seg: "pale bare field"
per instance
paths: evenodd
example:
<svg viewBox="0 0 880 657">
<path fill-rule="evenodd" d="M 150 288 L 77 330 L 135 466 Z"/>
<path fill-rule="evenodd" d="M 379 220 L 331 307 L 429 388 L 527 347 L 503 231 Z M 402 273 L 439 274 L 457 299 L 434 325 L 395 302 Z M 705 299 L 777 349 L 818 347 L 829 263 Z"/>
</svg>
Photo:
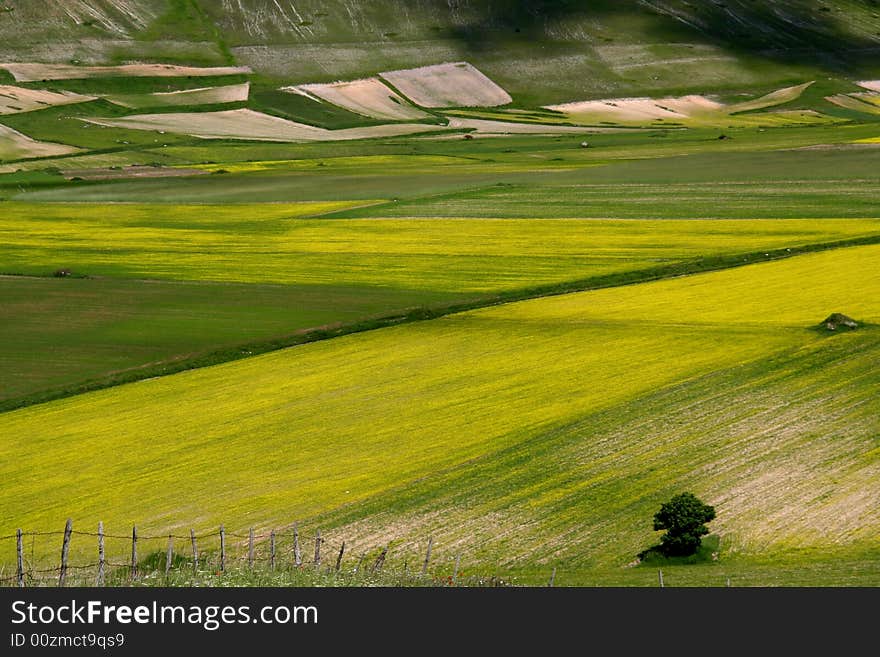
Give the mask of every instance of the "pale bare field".
<svg viewBox="0 0 880 657">
<path fill-rule="evenodd" d="M 845 94 L 832 95 L 825 98 L 828 102 L 843 108 L 870 114 L 876 114 L 880 115 L 880 105 L 875 104 L 853 96 Z"/>
<path fill-rule="evenodd" d="M 867 103 L 880 106 L 880 93 L 866 92 L 862 93 L 858 93 L 850 94 L 851 96 L 860 100 Z"/>
<path fill-rule="evenodd" d="M 606 99 L 574 102 L 545 106 L 546 109 L 562 112 L 572 121 L 580 123 L 612 123 L 627 125 L 659 124 L 666 121 L 692 126 L 734 125 L 749 126 L 823 122 L 833 120 L 811 110 L 756 111 L 774 107 L 796 100 L 813 82 L 782 88 L 755 99 L 731 104 L 725 104 L 704 95 L 690 95 L 679 97 L 652 98 L 646 97 Z"/>
<path fill-rule="evenodd" d="M 456 62 L 380 73 L 380 77 L 389 82 L 403 94 L 417 105 L 430 108 L 449 107 L 491 107 L 509 104 L 512 100 L 507 92 L 478 70 L 467 62 Z"/>
<path fill-rule="evenodd" d="M 250 90 L 250 82 L 240 84 L 201 88 L 148 94 L 117 95 L 105 96 L 106 99 L 116 104 L 135 109 L 164 106 L 187 106 L 239 102 L 248 101 Z"/>
<path fill-rule="evenodd" d="M 548 124 L 524 123 L 478 119 L 450 117 L 448 127 L 455 129 L 469 128 L 479 135 L 537 134 L 549 135 L 562 134 L 582 134 L 601 131 L 600 129 L 583 126 L 564 126 Z"/>
<path fill-rule="evenodd" d="M 880 92 L 880 80 L 873 80 L 871 81 L 861 81 L 856 84 L 870 90 Z"/>
<path fill-rule="evenodd" d="M 306 84 L 293 87 L 282 87 L 283 91 L 292 91 L 327 102 L 368 117 L 385 120 L 406 120 L 421 119 L 430 115 L 413 106 L 405 99 L 396 93 L 376 77 L 358 80 L 337 82 L 326 84 Z"/>
<path fill-rule="evenodd" d="M 43 142 L 35 140 L 0 123 L 0 159 L 10 160 L 28 158 L 57 156 L 79 152 L 80 149 L 67 145 L 49 142 Z"/>
<path fill-rule="evenodd" d="M 247 74 L 252 72 L 249 67 L 196 67 L 159 64 L 130 64 L 115 66 L 79 66 L 60 64 L 23 63 L 0 63 L 0 68 L 5 69 L 15 77 L 16 81 L 27 82 L 46 80 L 77 79 L 100 77 L 154 77 L 215 76 Z"/>
<path fill-rule="evenodd" d="M 394 124 L 338 130 L 329 130 L 295 122 L 246 109 L 224 111 L 169 113 L 136 115 L 112 119 L 106 118 L 82 119 L 94 124 L 131 129 L 172 132 L 207 139 L 235 139 L 282 142 L 334 141 L 362 139 L 419 133 L 444 129 L 440 126 L 424 124 Z"/>
<path fill-rule="evenodd" d="M 779 89 L 763 96 L 759 98 L 726 106 L 727 113 L 733 113 L 757 110 L 775 106 L 795 100 L 800 97 L 807 88 L 814 84 L 814 80 L 798 85 Z"/>
<path fill-rule="evenodd" d="M 635 122 L 659 119 L 684 119 L 704 111 L 718 111 L 723 105 L 703 96 L 692 95 L 684 97 L 654 99 L 650 98 L 620 98 L 601 100 L 576 102 L 547 106 L 546 109 L 563 112 L 580 120 L 593 121 Z"/>
<path fill-rule="evenodd" d="M 79 103 L 94 100 L 95 97 L 82 95 L 67 91 L 59 92 L 25 88 L 9 85 L 0 85 L 0 115 L 27 112 L 54 106 Z"/>
</svg>

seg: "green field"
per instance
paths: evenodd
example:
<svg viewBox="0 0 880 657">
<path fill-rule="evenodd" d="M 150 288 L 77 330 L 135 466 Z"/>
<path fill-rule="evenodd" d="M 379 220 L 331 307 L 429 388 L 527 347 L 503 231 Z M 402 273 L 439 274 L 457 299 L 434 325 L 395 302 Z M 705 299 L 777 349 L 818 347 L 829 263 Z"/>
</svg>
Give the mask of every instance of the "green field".
<svg viewBox="0 0 880 657">
<path fill-rule="evenodd" d="M 357 321 L 422 304 L 448 302 L 450 297 L 425 291 L 351 285 L 294 285 L 246 284 L 104 278 L 74 279 L 0 276 L 0 340 L 5 345 L 0 362 L 0 404 L 33 403 L 59 394 L 81 391 L 81 386 L 106 385 L 118 381 L 161 374 L 182 366 L 247 356 L 254 347 L 282 339 L 290 340 L 307 329 Z"/>
<path fill-rule="evenodd" d="M 566 281 L 706 256 L 792 247 L 880 234 L 879 220 L 789 220 L 719 221 L 684 220 L 596 221 L 576 219 L 322 219 L 319 215 L 354 203 L 271 204 L 256 206 L 45 204 L 8 203 L 0 259 L 5 274 L 48 275 L 61 267 L 88 276 L 317 285 L 365 285 L 455 293 L 491 292 Z"/>
<path fill-rule="evenodd" d="M 32 170 L 0 175 L 0 198 L 21 199 L 4 202 L 0 273 L 44 277 L 62 268 L 89 279 L 36 281 L 11 277 L 0 281 L 6 343 L 0 401 L 6 408 L 130 380 L 223 361 L 301 341 L 300 332 L 340 323 L 368 328 L 372 318 L 397 314 L 408 308 L 440 305 L 556 285 L 567 291 L 650 277 L 679 273 L 704 260 L 877 235 L 877 150 L 846 147 L 849 142 L 876 136 L 873 124 L 731 132 L 735 138 L 719 142 L 711 131 L 594 135 L 587 150 L 570 138 L 526 137 L 472 141 L 386 140 L 334 145 L 332 154 L 321 144 L 217 144 L 113 151 L 11 165 Z M 121 165 L 149 163 L 199 168 L 215 175 L 126 181 Z M 122 179 L 109 182 L 68 181 L 56 171 L 72 176 L 103 170 Z M 792 150 L 818 141 L 838 142 L 839 148 Z M 46 300 L 34 304 L 30 295 L 37 288 Z M 212 285 L 175 285 L 176 280 Z"/>
<path fill-rule="evenodd" d="M 427 475 L 477 477 L 469 464 L 515 455 L 519 465 L 484 479 L 505 510 L 492 520 L 526 528 L 581 558 L 565 561 L 573 576 L 588 577 L 589 567 L 624 566 L 652 537 L 641 517 L 672 487 L 688 484 L 721 508 L 719 528 L 726 549 L 741 559 L 796 547 L 814 553 L 827 548 L 852 557 L 870 553 L 880 520 L 869 490 L 878 465 L 873 422 L 877 380 L 864 353 L 877 347 L 874 324 L 880 323 L 879 278 L 880 247 L 857 247 L 680 279 L 516 303 L 427 322 L 328 341 L 158 380 L 148 381 L 3 414 L 3 533 L 17 526 L 46 527 L 69 515 L 86 527 L 102 519 L 119 533 L 131 521 L 159 534 L 188 525 L 280 526 L 295 518 L 325 517 L 330 509 L 360 517 L 347 532 L 379 532 L 387 538 L 416 540 L 429 531 L 431 514 L 390 513 L 398 504 L 417 503 Z M 682 417 L 684 430 L 672 429 L 676 411 L 707 377 L 718 377 L 735 390 L 757 376 L 758 386 L 741 390 L 755 402 L 738 412 Z M 778 407 L 787 396 L 756 392 L 762 386 L 795 386 L 802 408 L 828 403 L 830 412 L 790 426 Z M 861 332 L 829 339 L 812 328 L 832 310 L 843 310 L 869 325 Z M 451 531 L 472 522 L 504 540 L 488 523 L 484 511 L 464 504 L 436 518 Z M 550 475 L 531 446 L 556 439 L 567 451 L 552 450 L 561 481 L 511 486 L 511 478 L 542 481 Z M 475 553 L 472 558 L 536 562 L 535 543 L 510 540 L 501 550 Z M 838 526 L 833 543 L 808 521 L 828 515 Z M 589 518 L 613 529 L 601 544 L 582 520 Z M 372 523 L 361 512 L 378 499 L 382 510 Z M 636 411 L 632 430 L 619 420 L 643 404 L 653 412 Z M 834 384 L 825 395 L 804 376 Z M 607 435 L 573 428 L 596 421 Z M 773 473 L 783 482 L 795 478 L 799 484 L 774 487 Z M 468 488 L 453 484 L 451 491 L 468 499 Z M 790 366 L 800 358 L 805 366 L 794 376 Z M 760 430 L 759 407 L 771 424 Z M 112 443 L 115 456 L 96 460 Z M 764 447 L 748 443 L 756 430 Z M 837 394 L 847 401 L 842 408 L 831 403 Z M 768 533 L 767 515 L 780 525 Z M 570 535 L 557 527 L 567 519 Z M 809 469 L 819 459 L 822 474 Z M 846 283 L 860 276 L 858 288 Z"/>
<path fill-rule="evenodd" d="M 0 128 L 0 585 L 10 572 L 14 530 L 57 531 L 70 516 L 79 532 L 105 521 L 113 561 L 124 557 L 132 523 L 144 534 L 144 568 L 160 563 L 166 533 L 204 532 L 209 556 L 213 531 L 225 522 L 239 559 L 247 528 L 277 529 L 285 551 L 294 520 L 309 541 L 320 528 L 333 551 L 346 540 L 353 557 L 391 546 L 387 583 L 420 560 L 433 535 L 438 577 L 448 576 L 459 553 L 468 578 L 541 585 L 555 568 L 559 585 L 655 585 L 657 564 L 639 564 L 636 555 L 657 541 L 650 516 L 672 494 L 690 489 L 719 511 L 698 563 L 662 563 L 669 585 L 880 585 L 880 406 L 880 203 L 880 93 L 880 15 L 875 3 L 858 0 L 491 2 L 192 0 L 6 0 L 0 8 L 0 63 Z M 418 89 L 387 88 L 401 104 L 429 103 L 410 136 L 370 116 L 393 115 L 381 85 L 347 90 L 351 110 L 288 89 L 390 75 L 388 71 L 464 61 L 484 74 L 450 89 L 449 67 L 408 73 Z M 336 585 L 339 576 L 260 572 L 229 575 L 227 583 Z M 56 535 L 38 534 L 28 547 L 30 567 L 52 566 L 58 550 Z M 859 328 L 835 334 L 819 326 L 834 311 L 854 317 Z M 77 561 L 91 560 L 92 540 L 76 534 L 72 549 Z M 209 568 L 179 585 L 224 584 Z M 64 91 L 94 98 L 52 108 Z M 237 67 L 220 71 L 154 65 Z M 149 111 L 157 120 L 125 120 Z"/>
<path fill-rule="evenodd" d="M 679 273 L 683 267 L 720 266 L 711 259 L 820 245 L 844 240 L 880 238 L 878 220 L 756 220 L 752 221 L 519 219 L 320 219 L 320 214 L 349 207 L 351 203 L 325 202 L 242 206 L 50 204 L 8 203 L 0 265 L 9 276 L 0 279 L 0 336 L 7 345 L 1 364 L 0 402 L 17 405 L 98 386 L 226 360 L 298 340 L 297 334 L 312 328 L 351 323 L 394 314 L 413 307 L 441 307 L 453 302 L 490 302 L 495 295 L 558 285 L 572 290 L 614 283 L 616 275 L 635 280 Z M 75 278 L 46 278 L 62 268 L 71 272 Z"/>
</svg>

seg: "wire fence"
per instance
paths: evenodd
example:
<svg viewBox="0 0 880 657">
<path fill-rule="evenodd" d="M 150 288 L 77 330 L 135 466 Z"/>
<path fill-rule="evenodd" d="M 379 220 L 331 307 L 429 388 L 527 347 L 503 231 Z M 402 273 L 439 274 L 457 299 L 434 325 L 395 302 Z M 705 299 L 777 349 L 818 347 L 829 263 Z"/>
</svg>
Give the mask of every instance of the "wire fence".
<svg viewBox="0 0 880 657">
<path fill-rule="evenodd" d="M 136 525 L 126 534 L 105 532 L 101 522 L 95 532 L 75 529 L 70 519 L 61 531 L 18 531 L 14 534 L 0 536 L 0 552 L 8 555 L 7 544 L 15 547 L 15 568 L 0 568 L 0 587 L 63 586 L 128 586 L 160 579 L 168 583 L 183 574 L 191 578 L 201 574 L 216 578 L 237 571 L 272 573 L 283 571 L 307 570 L 311 574 L 380 575 L 389 568 L 391 545 L 355 550 L 344 540 L 329 541 L 317 530 L 308 536 L 301 534 L 297 524 L 275 531 L 228 531 L 222 525 L 216 531 L 180 533 L 140 534 Z M 395 546 L 396 565 L 401 576 L 454 586 L 460 582 L 460 554 L 455 555 L 455 565 L 451 573 L 438 578 L 432 568 L 438 562 L 436 553 L 432 555 L 433 539 L 429 537 L 423 545 L 411 542 Z M 70 552 L 82 559 L 90 551 L 94 557 L 84 559 L 85 563 L 74 563 Z M 503 580 L 492 577 L 488 585 L 504 585 Z M 448 556 L 444 562 L 444 571 L 448 569 Z M 52 562 L 50 554 L 59 556 Z M 9 563 L 4 556 L 0 563 Z M 37 551 L 37 538 L 41 544 Z"/>
</svg>

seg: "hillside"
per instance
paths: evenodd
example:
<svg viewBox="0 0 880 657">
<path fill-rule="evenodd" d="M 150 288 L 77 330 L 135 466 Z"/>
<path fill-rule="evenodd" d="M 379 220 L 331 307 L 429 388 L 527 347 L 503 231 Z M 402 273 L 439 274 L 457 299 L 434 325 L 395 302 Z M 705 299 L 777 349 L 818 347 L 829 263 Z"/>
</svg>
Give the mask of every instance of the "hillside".
<svg viewBox="0 0 880 657">
<path fill-rule="evenodd" d="M 880 46 L 880 8 L 870 1 L 851 0 L 695 3 L 672 0 L 593 2 L 501 0 L 450 2 L 444 0 L 282 1 L 128 0 L 124 2 L 48 0 L 38 3 L 21 0 L 8 0 L 0 16 L 0 60 L 113 63 L 132 60 L 249 65 L 262 75 L 295 83 L 355 78 L 383 70 L 462 60 L 469 60 L 511 92 L 518 102 L 535 104 L 556 103 L 589 97 L 702 90 L 739 90 L 816 77 L 819 72 L 864 77 L 878 70 L 876 55 Z"/>
</svg>

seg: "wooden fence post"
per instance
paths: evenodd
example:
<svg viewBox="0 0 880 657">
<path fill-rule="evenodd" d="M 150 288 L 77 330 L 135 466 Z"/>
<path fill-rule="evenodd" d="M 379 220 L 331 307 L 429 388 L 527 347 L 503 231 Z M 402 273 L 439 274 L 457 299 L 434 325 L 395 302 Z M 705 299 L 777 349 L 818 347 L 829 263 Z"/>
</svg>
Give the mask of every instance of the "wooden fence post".
<svg viewBox="0 0 880 657">
<path fill-rule="evenodd" d="M 248 557 L 248 564 L 250 569 L 253 569 L 254 565 L 254 529 L 252 526 L 249 530 Z"/>
<path fill-rule="evenodd" d="M 173 536 L 169 533 L 167 550 L 166 557 L 165 576 L 168 576 L 171 568 L 173 557 Z"/>
<path fill-rule="evenodd" d="M 660 588 L 664 588 L 664 583 L 662 569 L 658 569 L 658 574 L 659 586 Z"/>
<path fill-rule="evenodd" d="M 67 519 L 64 531 L 64 535 L 62 548 L 61 563 L 59 575 L 58 586 L 62 588 L 65 584 L 68 565 L 68 561 L 69 547 L 72 529 L 72 519 Z"/>
<path fill-rule="evenodd" d="M 385 546 L 373 565 L 371 572 L 375 573 L 381 570 L 384 564 L 387 554 L 389 547 Z"/>
<path fill-rule="evenodd" d="M 362 553 L 362 554 L 354 571 L 355 573 L 359 573 L 366 556 L 366 552 Z"/>
<path fill-rule="evenodd" d="M 273 529 L 270 533 L 270 568 L 273 572 L 275 570 L 276 554 L 276 534 Z"/>
<path fill-rule="evenodd" d="M 224 525 L 220 525 L 220 570 L 221 572 L 225 571 L 225 530 Z"/>
<path fill-rule="evenodd" d="M 296 567 L 302 566 L 302 556 L 299 542 L 298 525 L 295 521 L 293 526 L 294 540 L 294 563 Z"/>
<path fill-rule="evenodd" d="M 430 560 L 431 553 L 433 541 L 433 537 L 429 537 L 427 549 L 425 558 L 421 572 L 421 575 L 424 576 L 427 572 Z"/>
<path fill-rule="evenodd" d="M 195 532 L 193 528 L 190 531 L 192 547 L 193 561 L 193 565 L 194 571 L 198 572 L 198 552 Z"/>
<path fill-rule="evenodd" d="M 554 585 L 556 573 L 556 569 L 554 566 L 548 585 L 549 587 L 553 587 Z"/>
<path fill-rule="evenodd" d="M 99 559 L 98 566 L 98 571 L 96 581 L 96 586 L 104 586 L 105 582 L 105 555 L 104 532 L 103 522 L 99 520 L 98 527 L 98 555 Z"/>
<path fill-rule="evenodd" d="M 131 554 L 130 577 L 133 580 L 137 578 L 138 572 L 137 538 L 137 530 L 135 525 L 132 530 L 132 545 Z"/>
<path fill-rule="evenodd" d="M 457 585 L 459 567 L 460 565 L 460 559 L 461 555 L 459 552 L 456 557 L 455 565 L 454 570 L 452 581 L 452 585 L 455 586 Z"/>
<path fill-rule="evenodd" d="M 337 572 L 340 570 L 341 564 L 345 549 L 345 541 L 343 541 L 336 561 L 335 568 Z"/>
<path fill-rule="evenodd" d="M 21 529 L 19 528 L 16 533 L 17 543 L 17 584 L 19 588 L 24 588 L 23 545 L 23 534 Z"/>
<path fill-rule="evenodd" d="M 315 548 L 314 563 L 316 567 L 320 566 L 321 561 L 320 554 L 320 549 L 322 541 L 321 536 L 320 529 L 316 530 Z"/>
</svg>

